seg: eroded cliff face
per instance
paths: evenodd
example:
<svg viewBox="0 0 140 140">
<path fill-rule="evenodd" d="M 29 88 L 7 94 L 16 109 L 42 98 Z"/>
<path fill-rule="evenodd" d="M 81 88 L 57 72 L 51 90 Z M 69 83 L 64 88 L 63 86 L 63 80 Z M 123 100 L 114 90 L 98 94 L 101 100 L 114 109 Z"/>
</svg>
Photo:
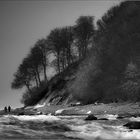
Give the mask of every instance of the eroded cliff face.
<svg viewBox="0 0 140 140">
<path fill-rule="evenodd" d="M 73 97 L 71 93 L 68 91 L 68 87 L 72 84 L 73 80 L 76 78 L 76 74 L 79 64 L 79 62 L 77 62 L 73 64 L 63 72 L 60 74 L 55 75 L 49 82 L 47 87 L 46 88 L 43 92 L 46 92 L 45 97 L 41 99 L 38 103 L 39 104 L 45 104 L 49 106 L 50 105 L 64 105 L 69 104 L 77 101 L 73 99 Z"/>
</svg>

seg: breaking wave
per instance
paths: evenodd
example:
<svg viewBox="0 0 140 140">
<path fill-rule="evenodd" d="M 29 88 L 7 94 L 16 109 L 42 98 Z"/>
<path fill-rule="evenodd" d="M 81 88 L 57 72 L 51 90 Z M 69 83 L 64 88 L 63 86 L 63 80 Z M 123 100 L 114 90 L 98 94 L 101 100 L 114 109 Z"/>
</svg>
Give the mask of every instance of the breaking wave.
<svg viewBox="0 0 140 140">
<path fill-rule="evenodd" d="M 21 139 L 19 138 L 26 139 L 43 139 L 52 140 L 56 139 L 63 140 L 77 140 L 82 139 L 87 140 L 108 139 L 140 139 L 140 130 L 130 130 L 122 126 L 126 123 L 131 120 L 135 120 L 139 121 L 139 118 L 135 118 L 123 119 L 120 120 L 116 119 L 117 115 L 106 115 L 106 118 L 107 116 L 109 120 L 86 121 L 84 121 L 85 116 L 62 116 L 42 115 L 34 115 L 30 116 L 26 115 L 19 116 L 13 115 L 6 115 L 4 116 L 0 116 L 0 138 L 3 139 Z"/>
<path fill-rule="evenodd" d="M 45 121 L 51 122 L 60 120 L 58 117 L 50 115 L 33 115 L 35 116 L 24 115 L 20 116 L 15 115 L 11 116 L 19 120 L 24 121 L 42 121 L 40 122 Z"/>
</svg>

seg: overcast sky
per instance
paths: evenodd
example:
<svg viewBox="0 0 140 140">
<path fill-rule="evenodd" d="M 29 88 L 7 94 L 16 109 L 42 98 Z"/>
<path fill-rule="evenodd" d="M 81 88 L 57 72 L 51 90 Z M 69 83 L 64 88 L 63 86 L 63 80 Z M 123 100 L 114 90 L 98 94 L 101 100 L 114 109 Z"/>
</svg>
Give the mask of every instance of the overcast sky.
<svg viewBox="0 0 140 140">
<path fill-rule="evenodd" d="M 96 0 L 98 1 L 92 0 L 83 1 L 77 0 L 70 1 L 72 0 L 60 1 L 61 0 L 54 1 L 50 0 L 50 1 L 28 0 L 30 1 L 22 0 L 18 1 L 18 0 L 13 1 L 11 0 L 7 1 L 2 0 L 4 1 L 0 1 L 0 109 L 7 105 L 10 105 L 15 108 L 21 106 L 20 100 L 23 90 L 11 90 L 10 85 L 13 79 L 13 73 L 16 72 L 18 66 L 29 51 L 29 48 L 39 39 L 48 35 L 51 29 L 68 25 L 74 25 L 77 18 L 82 15 L 88 15 L 95 16 L 96 20 L 102 16 L 109 8 L 119 3 L 121 0 Z"/>
</svg>

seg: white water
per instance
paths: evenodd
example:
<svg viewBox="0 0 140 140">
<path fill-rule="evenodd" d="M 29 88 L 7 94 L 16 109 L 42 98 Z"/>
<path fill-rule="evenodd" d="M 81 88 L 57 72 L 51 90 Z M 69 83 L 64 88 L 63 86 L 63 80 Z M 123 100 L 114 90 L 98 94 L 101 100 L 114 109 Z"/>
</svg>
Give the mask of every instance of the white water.
<svg viewBox="0 0 140 140">
<path fill-rule="evenodd" d="M 74 138 L 84 138 L 86 140 L 100 139 L 123 139 L 121 140 L 127 139 L 125 140 L 132 139 L 140 139 L 140 130 L 133 130 L 131 131 L 121 126 L 112 126 L 104 125 L 104 124 L 102 125 L 98 123 L 94 122 L 89 124 L 78 126 L 70 126 L 73 128 L 71 129 L 76 131 L 74 135 L 74 133 L 67 133 L 68 136 L 72 136 L 72 135 L 76 137 Z"/>
<path fill-rule="evenodd" d="M 61 114 L 64 110 L 65 109 L 62 109 L 55 111 L 55 115 Z"/>
<path fill-rule="evenodd" d="M 133 121 L 140 121 L 140 117 L 134 118 L 136 117 L 133 117 L 128 120 Z"/>
<path fill-rule="evenodd" d="M 130 130 L 122 126 L 125 124 L 130 120 L 135 120 L 139 121 L 140 120 L 139 116 L 138 118 L 131 118 L 122 120 L 118 120 L 116 119 L 117 115 L 110 115 L 108 114 L 103 116 L 111 120 L 90 121 L 84 121 L 84 120 L 86 116 L 62 116 L 42 115 L 36 115 L 32 116 L 24 115 L 23 116 L 9 115 L 1 116 L 0 119 L 0 137 L 4 139 L 13 138 L 18 138 L 18 139 L 22 138 L 31 139 L 29 138 L 53 140 L 54 139 L 64 140 L 68 140 L 72 139 L 75 140 L 80 138 L 86 140 L 108 139 L 140 139 L 140 130 Z"/>
<path fill-rule="evenodd" d="M 13 117 L 19 120 L 24 121 L 39 121 L 43 122 L 46 121 L 51 122 L 60 120 L 58 117 L 50 115 L 36 115 L 32 116 L 26 115 L 19 116 L 13 115 Z"/>
<path fill-rule="evenodd" d="M 91 114 L 91 111 L 89 111 L 85 114 Z"/>
<path fill-rule="evenodd" d="M 118 116 L 118 115 L 107 114 L 105 115 L 104 116 L 104 117 L 110 120 L 116 120 Z"/>
</svg>

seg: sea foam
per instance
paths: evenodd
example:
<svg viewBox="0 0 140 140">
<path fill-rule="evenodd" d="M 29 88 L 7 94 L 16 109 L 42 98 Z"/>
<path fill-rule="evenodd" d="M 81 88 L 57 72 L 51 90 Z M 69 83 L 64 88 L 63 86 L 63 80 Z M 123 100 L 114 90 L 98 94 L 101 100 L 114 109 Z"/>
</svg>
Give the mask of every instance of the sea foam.
<svg viewBox="0 0 140 140">
<path fill-rule="evenodd" d="M 136 121 L 140 122 L 140 117 L 134 118 L 136 117 L 133 117 L 128 120 L 132 121 Z"/>
<path fill-rule="evenodd" d="M 122 140 L 126 139 L 124 140 L 131 139 L 129 140 L 134 139 L 140 139 L 140 130 L 134 130 L 130 131 L 122 126 L 113 126 L 105 125 L 105 124 L 103 125 L 99 123 L 95 122 L 93 122 L 89 124 L 78 125 L 80 126 L 72 125 L 71 124 L 71 129 L 75 131 L 73 132 L 74 131 L 70 132 L 67 132 L 66 135 L 70 137 L 78 138 L 82 138 L 86 140 L 91 140 L 102 139 L 100 140 L 109 139 Z M 109 129 L 106 129 L 107 128 Z"/>
<path fill-rule="evenodd" d="M 19 116 L 13 115 L 13 117 L 19 120 L 24 121 L 39 121 L 43 122 L 46 121 L 51 122 L 60 120 L 58 117 L 50 115 L 32 115 L 34 116 L 25 115 Z"/>
</svg>

